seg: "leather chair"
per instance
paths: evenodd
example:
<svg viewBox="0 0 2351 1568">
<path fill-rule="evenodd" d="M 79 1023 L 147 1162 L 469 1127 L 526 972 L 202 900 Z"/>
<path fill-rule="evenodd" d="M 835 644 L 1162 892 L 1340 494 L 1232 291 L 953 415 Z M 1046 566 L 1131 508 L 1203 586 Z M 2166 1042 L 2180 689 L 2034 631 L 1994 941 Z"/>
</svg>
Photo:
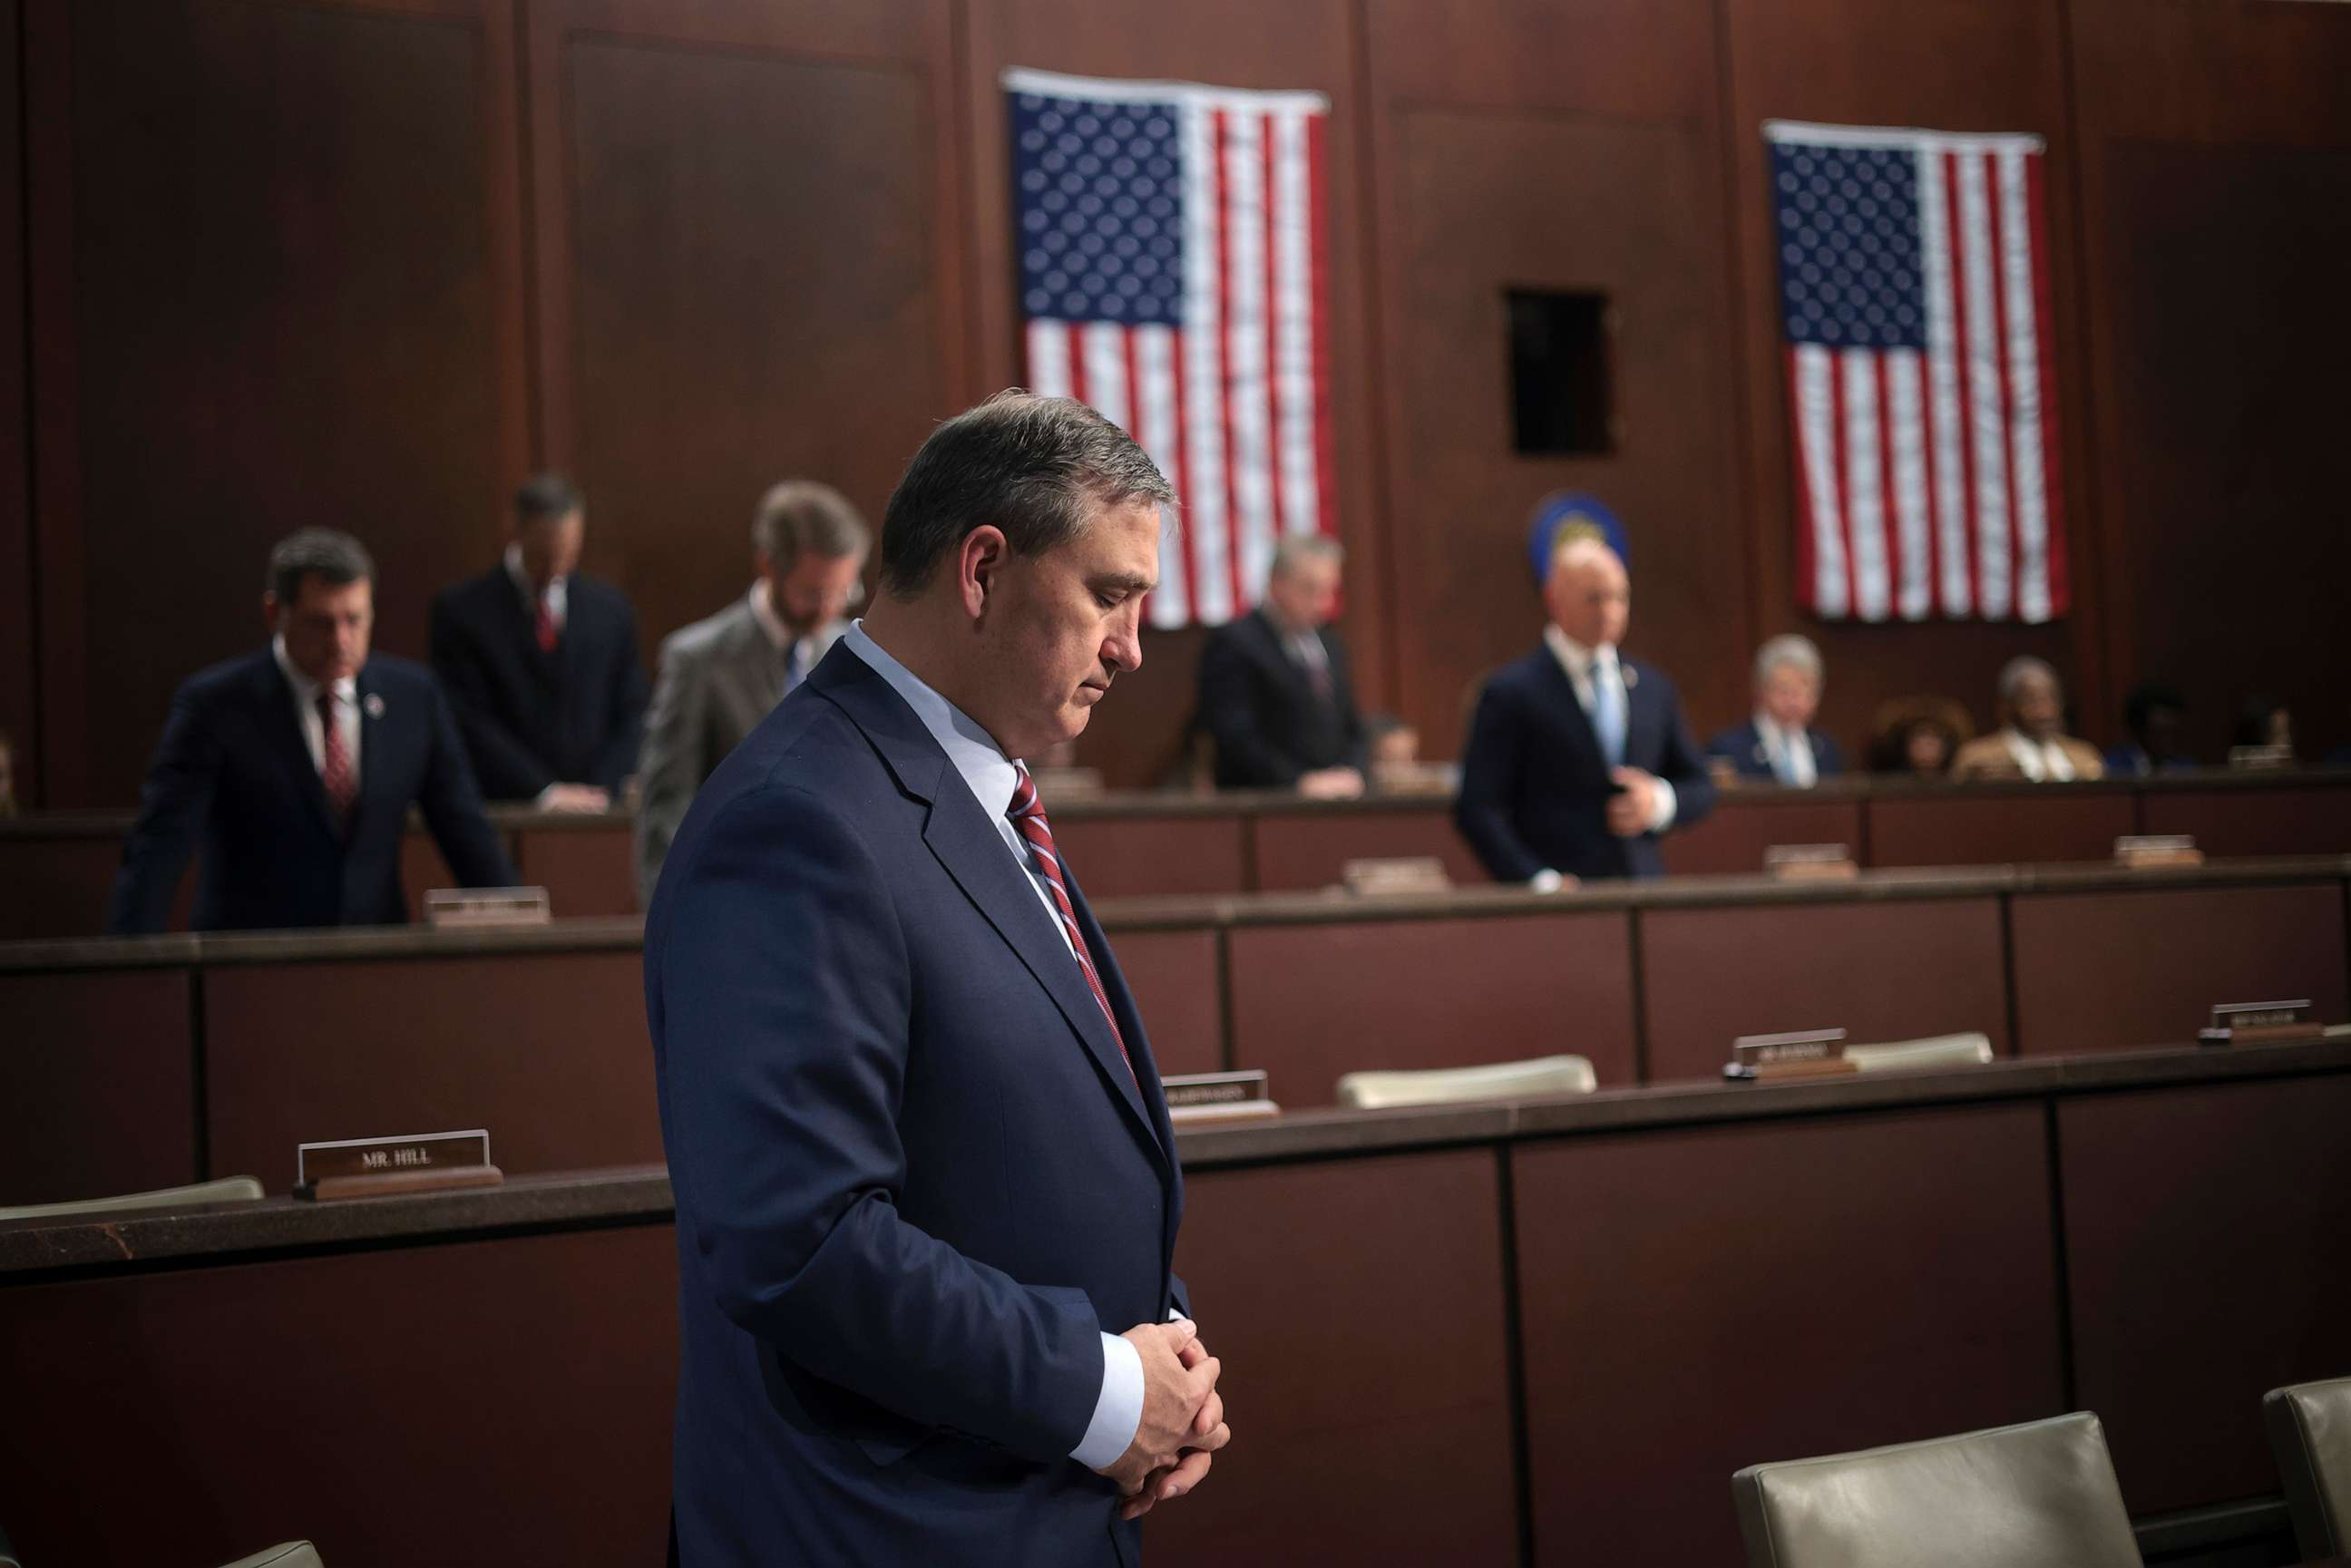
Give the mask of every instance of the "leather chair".
<svg viewBox="0 0 2351 1568">
<path fill-rule="evenodd" d="M 1552 1095 L 1591 1093 L 1597 1087 L 1594 1071 L 1588 1059 L 1572 1054 L 1519 1061 L 1439 1070 L 1353 1072 L 1343 1076 L 1337 1083 L 1336 1103 L 1344 1107 L 1364 1109 L 1480 1101 L 1505 1101 Z"/>
<path fill-rule="evenodd" d="M 117 1196 L 47 1204 L 0 1208 L 0 1221 L 28 1218 L 68 1218 L 84 1215 L 215 1203 L 255 1201 L 263 1198 L 266 1193 L 258 1180 L 246 1175 L 197 1184 Z"/>
<path fill-rule="evenodd" d="M 1843 1455 L 1761 1465 L 1737 1472 L 1732 1487 L 1750 1568 L 2140 1568 L 2141 1561 L 2097 1417 L 2079 1412 L 2048 1420 Z"/>
<path fill-rule="evenodd" d="M 2301 1554 L 2311 1559 L 2351 1555 L 2351 1377 L 2288 1386 L 2270 1392 L 2263 1399 L 2264 1416 Z"/>
<path fill-rule="evenodd" d="M 322 1562 L 312 1544 L 306 1540 L 280 1544 L 226 1564 L 224 1568 L 322 1568 Z"/>
</svg>

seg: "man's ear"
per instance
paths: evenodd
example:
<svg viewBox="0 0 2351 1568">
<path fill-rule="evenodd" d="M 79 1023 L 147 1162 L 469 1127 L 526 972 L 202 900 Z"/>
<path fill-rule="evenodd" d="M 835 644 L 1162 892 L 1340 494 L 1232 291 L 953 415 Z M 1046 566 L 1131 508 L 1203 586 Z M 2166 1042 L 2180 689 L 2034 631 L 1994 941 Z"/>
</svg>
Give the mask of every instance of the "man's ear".
<svg viewBox="0 0 2351 1568">
<path fill-rule="evenodd" d="M 957 558 L 958 586 L 966 613 L 976 622 L 984 616 L 988 597 L 1009 555 L 1008 542 L 999 529 L 991 525 L 974 528 L 960 542 Z"/>
<path fill-rule="evenodd" d="M 273 591 L 266 591 L 260 601 L 266 627 L 274 636 L 279 629 L 280 620 L 280 605 L 277 596 Z"/>
</svg>

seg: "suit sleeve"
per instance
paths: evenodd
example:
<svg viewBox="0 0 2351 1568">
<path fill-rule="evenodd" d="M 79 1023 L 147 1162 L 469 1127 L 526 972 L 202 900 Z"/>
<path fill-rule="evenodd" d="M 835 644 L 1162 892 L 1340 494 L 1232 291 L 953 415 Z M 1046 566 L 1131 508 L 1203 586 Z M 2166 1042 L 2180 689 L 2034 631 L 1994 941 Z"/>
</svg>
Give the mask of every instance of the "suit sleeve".
<svg viewBox="0 0 2351 1568">
<path fill-rule="evenodd" d="M 1363 716 L 1360 699 L 1355 686 L 1351 654 L 1343 643 L 1335 643 L 1332 662 L 1335 673 L 1334 688 L 1342 702 L 1340 716 L 1343 730 L 1343 765 L 1367 775 L 1370 763 L 1369 732 Z"/>
<path fill-rule="evenodd" d="M 141 811 L 127 841 L 110 904 L 106 929 L 114 936 L 158 933 L 168 925 L 172 904 L 216 790 L 222 758 L 218 733 L 198 697 L 185 686 L 178 693 L 141 791 Z"/>
<path fill-rule="evenodd" d="M 1458 829 L 1493 877 L 1500 883 L 1523 883 L 1546 867 L 1511 825 L 1508 804 L 1513 782 L 1523 762 L 1523 720 L 1511 698 L 1497 683 L 1489 681 L 1479 698 L 1464 755 L 1455 817 Z"/>
<path fill-rule="evenodd" d="M 706 684 L 695 657 L 673 638 L 661 650 L 655 685 L 646 715 L 637 771 L 640 796 L 634 831 L 640 906 L 649 908 L 671 843 L 702 780 L 700 739 L 705 726 Z"/>
<path fill-rule="evenodd" d="M 1665 750 L 1658 773 L 1671 784 L 1676 797 L 1672 827 L 1687 827 L 1708 816 L 1715 804 L 1718 789 L 1693 739 L 1677 694 L 1669 704 Z"/>
<path fill-rule="evenodd" d="M 451 710 L 435 685 L 431 689 L 431 743 L 433 749 L 419 793 L 418 805 L 449 867 L 463 887 L 499 887 L 515 885 L 519 880 L 488 820 Z"/>
<path fill-rule="evenodd" d="M 901 922 L 879 867 L 852 830 L 813 793 L 765 788 L 731 801 L 671 872 L 653 947 L 652 987 L 664 1058 L 664 1130 L 679 1215 L 721 1312 L 804 1371 L 923 1426 L 977 1437 L 1038 1461 L 1062 1461 L 1085 1436 L 1102 1385 L 1104 1354 L 1093 1310 L 1079 1292 L 1031 1289 L 905 1221 L 894 1203 L 909 1166 L 896 1125 L 916 1005 Z"/>
<path fill-rule="evenodd" d="M 632 608 L 623 597 L 619 602 L 619 651 L 613 665 L 608 709 L 612 727 L 597 758 L 590 782 L 617 797 L 626 778 L 636 768 L 643 740 L 648 692 L 638 644 L 639 629 Z"/>
<path fill-rule="evenodd" d="M 1816 775 L 1823 778 L 1842 773 L 1845 768 L 1841 748 L 1834 738 L 1822 732 L 1814 731 L 1814 759 Z"/>
<path fill-rule="evenodd" d="M 478 651 L 445 596 L 434 600 L 431 614 L 430 661 L 456 723 L 481 788 L 492 798 L 504 800 L 533 800 L 556 779 L 545 766 L 491 711 Z"/>
<path fill-rule="evenodd" d="M 1202 653 L 1199 674 L 1201 719 L 1216 742 L 1219 774 L 1252 787 L 1288 788 L 1295 785 L 1302 770 L 1263 733 L 1262 716 L 1258 711 L 1247 652 L 1233 635 L 1212 634 Z"/>
</svg>

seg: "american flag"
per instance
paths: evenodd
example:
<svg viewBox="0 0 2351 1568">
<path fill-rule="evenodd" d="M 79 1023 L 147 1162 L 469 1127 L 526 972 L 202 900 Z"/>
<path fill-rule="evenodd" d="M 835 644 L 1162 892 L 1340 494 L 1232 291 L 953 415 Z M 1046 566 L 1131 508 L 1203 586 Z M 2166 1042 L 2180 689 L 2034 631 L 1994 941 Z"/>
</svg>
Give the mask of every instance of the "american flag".
<svg viewBox="0 0 2351 1568">
<path fill-rule="evenodd" d="M 1781 267 L 1782 325 L 1795 442 L 1800 600 L 1823 619 L 2045 621 L 2064 613 L 2070 601 L 2057 447 L 2043 143 L 2030 135 L 1965 135 L 1772 121 L 1765 124 Z"/>
<path fill-rule="evenodd" d="M 1176 487 L 1186 518 L 1161 555 L 1162 581 L 1146 611 L 1155 627 L 1224 622 L 1256 604 L 1280 536 L 1334 532 L 1333 461 L 1329 406 L 1325 140 L 1328 102 L 1321 95 L 1073 78 L 1016 68 L 1001 78 L 1009 110 L 1020 304 L 1029 388 L 1083 401 L 1134 434 Z"/>
</svg>

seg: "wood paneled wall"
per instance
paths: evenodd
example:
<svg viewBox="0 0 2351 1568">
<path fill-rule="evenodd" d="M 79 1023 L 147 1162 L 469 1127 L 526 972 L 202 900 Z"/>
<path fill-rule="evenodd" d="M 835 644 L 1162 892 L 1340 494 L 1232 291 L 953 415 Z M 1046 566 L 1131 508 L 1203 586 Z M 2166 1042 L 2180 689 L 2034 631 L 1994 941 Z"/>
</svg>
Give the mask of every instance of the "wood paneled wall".
<svg viewBox="0 0 2351 1568">
<path fill-rule="evenodd" d="M 2307 752 L 2351 741 L 2351 674 L 2314 652 L 2351 561 L 2330 455 L 2351 413 L 2351 320 L 2331 283 L 2351 233 L 2351 8 L 2262 0 L 1376 0 L 1155 6 L 1132 0 L 21 0 L 1 5 L 0 372 L 0 726 L 18 738 L 21 797 L 51 808 L 129 802 L 176 682 L 258 640 L 257 590 L 267 543 L 303 522 L 350 527 L 381 558 L 381 648 L 419 653 L 430 593 L 493 558 L 514 479 L 540 464 L 573 469 L 590 496 L 589 563 L 637 598 L 647 644 L 740 591 L 757 494 L 794 473 L 831 479 L 872 516 L 929 423 L 1019 376 L 998 75 L 1007 66 L 1317 89 L 1330 96 L 1333 389 L 1351 634 L 1369 699 L 1417 723 L 1431 754 L 1451 754 L 1474 682 L 1531 640 L 1539 616 L 1519 542 L 1534 499 L 1564 485 L 1605 494 L 1633 529 L 1636 648 L 1676 673 L 1700 728 L 1737 716 L 1750 648 L 1774 631 L 1806 629 L 1829 653 L 1828 725 L 1855 744 L 1884 696 L 1923 689 L 1959 695 L 1988 720 L 1991 673 L 2012 653 L 2043 653 L 2073 674 L 2084 728 L 2109 737 L 2122 690 L 2150 674 L 2188 689 L 2199 747 L 2217 756 L 2233 703 L 2257 686 L 2292 702 Z M 1771 116 L 2039 132 L 2050 144 L 2063 476 L 2077 606 L 2056 626 L 1820 627 L 1793 610 L 1791 484 L 1759 122 Z M 1606 293 L 1619 416 L 1609 456 L 1535 460 L 1510 452 L 1502 291 L 1519 286 Z M 1145 782 L 1178 756 L 1199 636 L 1153 634 L 1144 664 L 1081 749 L 1118 783 Z"/>
</svg>

